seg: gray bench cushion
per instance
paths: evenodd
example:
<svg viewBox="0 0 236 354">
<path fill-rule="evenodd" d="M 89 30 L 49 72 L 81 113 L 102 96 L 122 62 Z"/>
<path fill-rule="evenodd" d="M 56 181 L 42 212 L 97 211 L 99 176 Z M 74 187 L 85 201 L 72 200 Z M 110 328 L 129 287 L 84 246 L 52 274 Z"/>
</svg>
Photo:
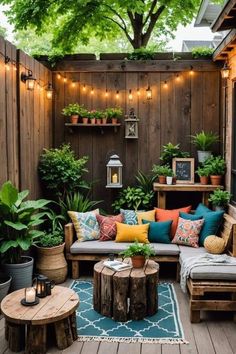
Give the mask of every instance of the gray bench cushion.
<svg viewBox="0 0 236 354">
<path fill-rule="evenodd" d="M 184 258 L 192 257 L 204 254 L 206 251 L 204 247 L 195 248 L 186 246 L 179 246 L 180 252 L 179 261 L 181 265 Z"/>
<path fill-rule="evenodd" d="M 73 243 L 71 247 L 70 248 L 70 252 L 73 254 L 104 254 L 113 253 L 117 254 L 122 251 L 126 249 L 131 243 L 117 243 L 113 241 L 103 241 L 93 240 L 95 241 L 79 242 L 77 241 Z M 152 245 L 156 253 L 156 255 L 167 255 L 171 256 L 175 255 L 179 255 L 179 248 L 177 245 L 173 244 L 164 244 L 154 243 L 150 245 Z"/>
</svg>

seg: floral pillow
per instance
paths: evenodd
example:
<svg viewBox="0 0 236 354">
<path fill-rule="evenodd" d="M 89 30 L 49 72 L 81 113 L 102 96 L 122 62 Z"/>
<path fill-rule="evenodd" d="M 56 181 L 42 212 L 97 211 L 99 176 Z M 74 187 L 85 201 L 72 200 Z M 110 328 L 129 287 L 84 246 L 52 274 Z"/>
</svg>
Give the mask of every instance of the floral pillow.
<svg viewBox="0 0 236 354">
<path fill-rule="evenodd" d="M 177 229 L 174 237 L 172 241 L 172 243 L 180 245 L 190 246 L 191 247 L 198 248 L 199 246 L 199 235 L 204 222 L 204 220 L 202 219 L 193 221 L 184 219 L 180 217 L 179 218 Z"/>
<path fill-rule="evenodd" d="M 72 211 L 68 211 L 68 215 L 69 215 L 73 223 L 76 233 L 79 242 L 90 241 L 95 239 L 99 239 L 99 233 L 100 235 L 98 220 L 97 222 L 96 215 L 99 214 L 99 209 L 97 209 L 92 211 L 83 213 Z"/>
<path fill-rule="evenodd" d="M 136 213 L 134 210 L 120 209 L 120 213 L 122 214 L 124 221 L 122 221 L 126 224 L 131 225 L 137 225 L 138 223 L 138 221 Z"/>
<path fill-rule="evenodd" d="M 100 227 L 100 236 L 99 241 L 105 241 L 114 240 L 116 236 L 117 229 L 116 224 L 116 222 L 120 222 L 121 223 L 123 222 L 123 218 L 122 214 L 118 214 L 120 215 L 112 216 L 108 216 L 96 215 L 96 217 Z"/>
</svg>

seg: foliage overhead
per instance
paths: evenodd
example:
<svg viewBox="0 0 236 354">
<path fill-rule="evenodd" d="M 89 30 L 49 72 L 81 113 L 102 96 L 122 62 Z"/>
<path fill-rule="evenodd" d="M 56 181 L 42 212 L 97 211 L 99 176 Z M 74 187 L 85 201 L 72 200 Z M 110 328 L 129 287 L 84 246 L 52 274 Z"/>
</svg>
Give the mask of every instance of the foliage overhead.
<svg viewBox="0 0 236 354">
<path fill-rule="evenodd" d="M 193 58 L 198 59 L 196 58 L 207 57 L 211 58 L 214 51 L 214 49 L 213 48 L 205 47 L 196 47 L 192 49 L 192 54 Z"/>
<path fill-rule="evenodd" d="M 1 4 L 10 6 L 7 14 L 11 22 L 18 29 L 36 28 L 37 33 L 47 32 L 48 26 L 52 26 L 53 30 L 53 43 L 55 47 L 60 48 L 66 53 L 71 52 L 76 45 L 80 41 L 85 44 L 89 42 L 89 38 L 93 36 L 103 39 L 116 38 L 123 34 L 134 49 L 142 47 L 146 47 L 152 35 L 159 37 L 171 35 L 176 29 L 179 23 L 185 25 L 190 23 L 198 7 L 200 0 L 138 0 L 134 1 L 128 0 L 70 0 L 66 1 L 62 0 L 55 1 L 37 0 L 0 0 Z"/>
</svg>

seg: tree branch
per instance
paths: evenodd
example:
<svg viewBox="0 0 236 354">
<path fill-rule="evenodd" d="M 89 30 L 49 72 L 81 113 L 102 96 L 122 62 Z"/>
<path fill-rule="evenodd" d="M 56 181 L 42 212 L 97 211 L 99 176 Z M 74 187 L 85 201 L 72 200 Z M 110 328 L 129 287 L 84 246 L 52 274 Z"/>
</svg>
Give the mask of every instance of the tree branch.
<svg viewBox="0 0 236 354">
<path fill-rule="evenodd" d="M 143 45 L 145 46 L 148 41 L 150 38 L 152 32 L 158 19 L 164 10 L 165 9 L 165 5 L 163 5 L 155 12 L 157 13 L 152 14 L 150 18 L 150 22 L 146 31 L 142 36 Z"/>
<path fill-rule="evenodd" d="M 131 44 L 132 45 L 133 45 L 133 41 L 128 32 L 126 27 L 124 27 L 118 22 L 112 18 L 103 15 L 103 18 L 105 18 L 111 21 L 117 25 L 118 25 L 120 29 L 124 32 L 127 38 Z"/>
<path fill-rule="evenodd" d="M 120 14 L 116 12 L 113 8 L 106 4 L 103 5 L 106 7 L 118 17 L 121 21 L 125 29 L 127 29 L 127 28 L 126 24 L 124 20 L 120 15 Z"/>
<path fill-rule="evenodd" d="M 158 0 L 154 0 L 152 3 L 152 4 L 145 20 L 144 21 L 143 26 L 145 26 L 149 19 L 151 15 L 152 15 Z"/>
</svg>

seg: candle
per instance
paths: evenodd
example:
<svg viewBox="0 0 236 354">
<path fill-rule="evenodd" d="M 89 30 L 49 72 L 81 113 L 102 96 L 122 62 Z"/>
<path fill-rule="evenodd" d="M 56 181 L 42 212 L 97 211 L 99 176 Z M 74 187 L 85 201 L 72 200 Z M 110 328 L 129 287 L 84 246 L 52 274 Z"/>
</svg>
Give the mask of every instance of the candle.
<svg viewBox="0 0 236 354">
<path fill-rule="evenodd" d="M 32 287 L 28 288 L 26 288 L 25 291 L 25 300 L 27 303 L 31 303 L 35 302 L 36 298 L 36 290 Z"/>
<path fill-rule="evenodd" d="M 118 183 L 118 177 L 116 173 L 112 175 L 112 183 L 115 183 L 113 184 Z"/>
</svg>

